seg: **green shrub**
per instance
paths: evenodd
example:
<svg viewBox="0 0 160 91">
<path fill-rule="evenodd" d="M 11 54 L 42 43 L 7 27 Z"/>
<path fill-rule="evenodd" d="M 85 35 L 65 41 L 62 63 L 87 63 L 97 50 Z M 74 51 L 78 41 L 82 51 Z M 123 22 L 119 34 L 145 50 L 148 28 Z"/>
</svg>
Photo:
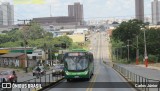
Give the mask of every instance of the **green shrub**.
<svg viewBox="0 0 160 91">
<path fill-rule="evenodd" d="M 153 63 L 154 61 L 154 63 L 158 62 L 158 57 L 154 55 L 148 55 L 148 61 Z"/>
<path fill-rule="evenodd" d="M 144 58 L 141 54 L 139 57 L 139 63 L 143 63 L 143 60 Z"/>
</svg>

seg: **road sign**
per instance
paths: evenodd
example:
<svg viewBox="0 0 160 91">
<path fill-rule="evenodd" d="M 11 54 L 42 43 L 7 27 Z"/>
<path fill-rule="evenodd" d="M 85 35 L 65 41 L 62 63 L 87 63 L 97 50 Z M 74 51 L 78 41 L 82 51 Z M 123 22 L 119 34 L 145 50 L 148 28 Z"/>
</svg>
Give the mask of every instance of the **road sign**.
<svg viewBox="0 0 160 91">
<path fill-rule="evenodd" d="M 55 53 L 55 56 L 58 56 L 58 53 Z"/>
</svg>

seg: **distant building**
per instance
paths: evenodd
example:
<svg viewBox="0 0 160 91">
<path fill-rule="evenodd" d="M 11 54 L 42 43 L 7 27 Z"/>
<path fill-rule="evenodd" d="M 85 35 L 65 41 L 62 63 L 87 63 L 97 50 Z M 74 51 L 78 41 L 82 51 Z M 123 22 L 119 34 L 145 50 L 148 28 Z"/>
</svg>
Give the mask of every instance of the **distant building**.
<svg viewBox="0 0 160 91">
<path fill-rule="evenodd" d="M 150 25 L 147 27 L 152 28 L 156 28 L 154 29 L 160 28 L 160 25 Z"/>
<path fill-rule="evenodd" d="M 82 19 L 84 18 L 83 11 L 83 5 L 78 2 L 79 3 L 74 3 L 74 5 L 68 5 L 68 16 L 70 17 L 74 17 L 76 20 L 76 22 L 81 22 L 81 24 L 82 24 L 84 20 Z"/>
<path fill-rule="evenodd" d="M 3 25 L 3 19 L 2 8 L 0 6 L 0 25 Z"/>
<path fill-rule="evenodd" d="M 70 17 L 74 17 L 75 13 L 74 15 L 74 5 L 68 5 L 68 16 Z"/>
<path fill-rule="evenodd" d="M 158 24 L 159 21 L 160 23 L 160 1 L 156 0 L 155 0 L 151 3 L 152 9 L 152 23 L 156 25 Z"/>
<path fill-rule="evenodd" d="M 74 17 L 63 16 L 60 16 L 56 17 L 43 17 L 37 18 L 33 18 L 33 22 L 34 21 L 40 24 L 56 24 L 54 25 L 61 24 L 74 23 L 75 23 L 76 26 L 77 24 L 77 23 L 75 19 L 74 18 Z"/>
<path fill-rule="evenodd" d="M 73 17 L 63 16 L 60 16 L 56 17 L 45 17 L 37 18 L 33 18 L 33 21 L 39 24 L 47 31 L 53 30 L 56 29 L 70 28 L 74 28 L 76 26 L 80 25 L 80 22 L 76 22 L 75 18 Z"/>
<path fill-rule="evenodd" d="M 19 26 L 15 25 L 10 26 L 12 25 L 0 25 L 0 34 L 11 31 L 13 29 L 17 28 L 18 30 Z"/>
<path fill-rule="evenodd" d="M 144 0 L 135 0 L 135 9 L 136 19 L 143 21 L 144 21 Z"/>
<path fill-rule="evenodd" d="M 0 25 L 5 25 L 9 26 L 14 24 L 14 8 L 12 4 L 11 6 L 11 4 L 7 2 L 3 2 L 0 6 L 0 18 L 1 22 L 0 20 Z"/>
<path fill-rule="evenodd" d="M 51 17 L 47 17 L 33 18 L 33 22 L 34 21 L 38 23 L 46 30 L 61 29 L 66 28 L 75 28 L 77 26 L 84 25 L 85 21 L 84 23 L 83 16 L 83 5 L 82 5 L 79 3 L 74 3 L 74 5 L 68 5 L 68 16 L 63 16 Z M 54 27 L 51 29 L 51 27 L 50 26 Z"/>
</svg>

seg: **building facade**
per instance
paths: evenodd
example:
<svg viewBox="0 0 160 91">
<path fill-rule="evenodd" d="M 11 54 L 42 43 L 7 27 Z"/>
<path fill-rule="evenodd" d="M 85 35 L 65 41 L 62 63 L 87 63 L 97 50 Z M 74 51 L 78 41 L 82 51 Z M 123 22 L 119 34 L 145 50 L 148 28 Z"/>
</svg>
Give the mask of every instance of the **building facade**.
<svg viewBox="0 0 160 91">
<path fill-rule="evenodd" d="M 143 21 L 144 21 L 144 0 L 135 0 L 135 11 L 136 19 Z"/>
<path fill-rule="evenodd" d="M 1 20 L 0 24 L 3 25 L 9 26 L 14 24 L 14 6 L 7 2 L 3 2 L 0 6 L 0 22 Z"/>
<path fill-rule="evenodd" d="M 156 24 L 160 23 L 160 1 L 156 0 L 155 0 L 151 3 L 152 9 L 152 22 L 154 25 L 158 25 Z"/>
<path fill-rule="evenodd" d="M 74 17 L 76 21 L 77 22 L 81 22 L 82 24 L 84 20 L 83 9 L 83 5 L 79 3 L 74 3 L 74 5 L 68 5 L 68 16 L 70 17 Z"/>
</svg>

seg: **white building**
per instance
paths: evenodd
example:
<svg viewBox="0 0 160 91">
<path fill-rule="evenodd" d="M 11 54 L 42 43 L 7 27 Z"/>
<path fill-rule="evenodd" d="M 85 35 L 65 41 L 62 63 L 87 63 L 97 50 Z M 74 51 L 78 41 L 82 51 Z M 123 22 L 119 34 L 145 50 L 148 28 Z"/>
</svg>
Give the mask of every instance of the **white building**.
<svg viewBox="0 0 160 91">
<path fill-rule="evenodd" d="M 74 30 L 74 34 L 84 34 L 89 31 L 88 28 L 78 28 L 80 29 L 76 29 Z"/>
<path fill-rule="evenodd" d="M 43 60 L 47 59 L 48 57 L 45 56 L 45 52 L 41 49 L 36 49 L 38 50 L 34 50 L 32 54 L 27 54 L 28 58 L 30 59 Z M 46 57 L 46 58 L 45 59 L 45 57 Z"/>
<path fill-rule="evenodd" d="M 12 4 L 11 6 L 11 4 L 7 2 L 3 2 L 0 6 L 0 22 L 1 20 L 0 24 L 3 25 L 8 25 L 6 26 L 10 25 L 13 25 L 14 23 L 14 8 Z"/>
<path fill-rule="evenodd" d="M 151 3 L 152 9 L 152 23 L 154 24 L 158 24 L 156 23 L 160 22 L 160 1 L 156 0 L 155 0 Z"/>
</svg>

